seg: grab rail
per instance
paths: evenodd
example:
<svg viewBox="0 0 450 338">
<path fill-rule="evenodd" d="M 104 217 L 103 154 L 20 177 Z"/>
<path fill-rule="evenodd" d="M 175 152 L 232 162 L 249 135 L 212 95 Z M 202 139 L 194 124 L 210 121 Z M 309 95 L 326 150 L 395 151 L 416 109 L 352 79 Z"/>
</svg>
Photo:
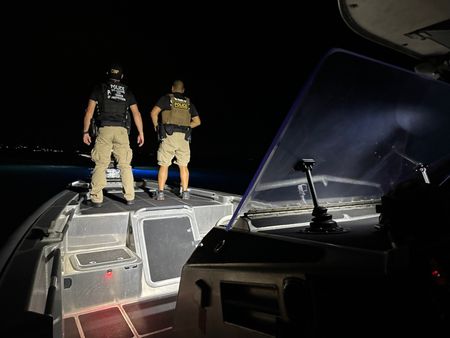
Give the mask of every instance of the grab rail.
<svg viewBox="0 0 450 338">
<path fill-rule="evenodd" d="M 52 315 L 57 287 L 58 283 L 58 272 L 60 268 L 61 252 L 60 248 L 56 248 L 56 249 L 52 251 L 53 257 L 52 267 L 51 271 L 50 280 L 50 285 L 48 289 L 47 297 L 46 302 L 44 314 L 47 315 Z"/>
</svg>

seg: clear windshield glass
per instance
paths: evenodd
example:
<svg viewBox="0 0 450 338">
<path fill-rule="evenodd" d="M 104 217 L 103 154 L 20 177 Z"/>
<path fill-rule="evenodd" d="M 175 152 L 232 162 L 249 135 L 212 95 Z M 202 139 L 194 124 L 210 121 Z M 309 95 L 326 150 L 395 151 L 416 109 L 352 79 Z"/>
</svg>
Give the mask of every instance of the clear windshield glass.
<svg viewBox="0 0 450 338">
<path fill-rule="evenodd" d="M 231 222 L 244 212 L 296 207 L 309 208 L 313 206 L 310 192 L 304 172 L 295 168 L 301 159 L 315 159 L 312 174 L 320 205 L 327 206 L 351 202 L 364 202 L 378 199 L 396 184 L 409 177 L 420 174 L 415 170 L 418 163 L 429 164 L 450 153 L 450 86 L 442 82 L 425 78 L 410 72 L 343 51 L 332 51 L 321 63 L 311 80 L 297 100 L 279 131 L 242 200 Z"/>
</svg>

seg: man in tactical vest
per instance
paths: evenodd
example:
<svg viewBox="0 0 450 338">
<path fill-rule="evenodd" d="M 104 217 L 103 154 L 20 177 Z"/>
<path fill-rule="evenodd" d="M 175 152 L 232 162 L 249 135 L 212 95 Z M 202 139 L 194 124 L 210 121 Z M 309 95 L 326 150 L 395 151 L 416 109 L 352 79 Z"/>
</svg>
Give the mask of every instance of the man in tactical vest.
<svg viewBox="0 0 450 338">
<path fill-rule="evenodd" d="M 130 110 L 138 132 L 137 142 L 140 147 L 144 144 L 143 122 L 134 96 L 128 87 L 122 83 L 123 73 L 121 66 L 114 63 L 108 72 L 108 81 L 95 87 L 90 97 L 84 118 L 83 139 L 84 144 L 90 145 L 92 140 L 89 130 L 96 108 L 95 124 L 98 129 L 94 147 L 90 155 L 95 164 L 91 181 L 91 204 L 95 207 L 101 207 L 103 202 L 103 189 L 106 185 L 106 170 L 111 162 L 111 153 L 116 160 L 120 172 L 126 204 L 130 205 L 134 203 L 135 194 L 134 187 L 134 179 L 131 166 L 132 152 L 129 144 Z"/>
<path fill-rule="evenodd" d="M 188 164 L 190 160 L 190 144 L 191 130 L 201 124 L 196 108 L 184 94 L 184 83 L 179 80 L 175 80 L 172 86 L 172 93 L 161 97 L 153 108 L 150 113 L 154 127 L 160 141 L 157 157 L 159 167 L 158 178 L 158 187 L 157 200 L 164 200 L 164 188 L 168 175 L 168 168 L 171 164 L 173 159 L 176 158 L 175 164 L 179 166 L 181 185 L 181 197 L 184 199 L 189 199 L 188 185 L 189 177 Z"/>
</svg>

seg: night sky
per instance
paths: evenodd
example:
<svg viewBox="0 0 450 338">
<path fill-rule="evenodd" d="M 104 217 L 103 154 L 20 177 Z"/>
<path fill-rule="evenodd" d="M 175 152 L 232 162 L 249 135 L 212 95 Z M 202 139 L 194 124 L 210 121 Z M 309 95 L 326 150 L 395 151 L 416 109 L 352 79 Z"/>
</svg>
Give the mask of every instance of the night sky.
<svg viewBox="0 0 450 338">
<path fill-rule="evenodd" d="M 223 2 L 212 2 L 200 8 L 182 7 L 157 7 L 150 2 L 144 7 L 129 4 L 124 5 L 54 6 L 40 4 L 18 15 L 15 24 L 5 28 L 8 50 L 6 67 L 13 75 L 9 84 L 14 94 L 8 101 L 13 107 L 7 109 L 6 122 L 0 143 L 12 145 L 49 146 L 69 151 L 78 150 L 88 153 L 91 149 L 82 143 L 82 122 L 89 95 L 94 85 L 105 78 L 105 73 L 111 61 L 122 62 L 125 72 L 124 82 L 134 91 L 143 119 L 146 142 L 142 148 L 136 147 L 135 128 L 130 138 L 136 159 L 143 159 L 150 165 L 156 165 L 156 136 L 152 128 L 149 112 L 160 96 L 169 92 L 173 79 L 182 79 L 186 84 L 186 93 L 198 109 L 203 124 L 193 132 L 192 165 L 236 165 L 236 155 L 242 165 L 254 166 L 263 156 L 279 126 L 314 67 L 330 48 L 339 47 L 408 68 L 406 57 L 364 40 L 346 26 L 340 17 L 336 1 L 314 1 L 314 4 L 264 5 L 247 5 L 243 8 Z"/>
</svg>

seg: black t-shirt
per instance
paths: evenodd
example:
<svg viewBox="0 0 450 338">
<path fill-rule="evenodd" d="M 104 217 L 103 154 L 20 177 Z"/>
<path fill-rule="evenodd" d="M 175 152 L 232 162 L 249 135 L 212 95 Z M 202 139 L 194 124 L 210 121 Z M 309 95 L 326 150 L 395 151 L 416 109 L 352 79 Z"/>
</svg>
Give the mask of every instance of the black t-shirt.
<svg viewBox="0 0 450 338">
<path fill-rule="evenodd" d="M 156 106 L 157 106 L 163 110 L 169 110 L 171 109 L 170 102 L 170 98 L 169 94 L 163 96 L 157 101 Z M 193 117 L 198 116 L 198 112 L 194 105 L 190 101 L 190 111 L 191 117 Z M 179 93 L 173 93 L 174 97 L 182 99 L 186 99 L 186 98 L 183 94 Z"/>
</svg>

